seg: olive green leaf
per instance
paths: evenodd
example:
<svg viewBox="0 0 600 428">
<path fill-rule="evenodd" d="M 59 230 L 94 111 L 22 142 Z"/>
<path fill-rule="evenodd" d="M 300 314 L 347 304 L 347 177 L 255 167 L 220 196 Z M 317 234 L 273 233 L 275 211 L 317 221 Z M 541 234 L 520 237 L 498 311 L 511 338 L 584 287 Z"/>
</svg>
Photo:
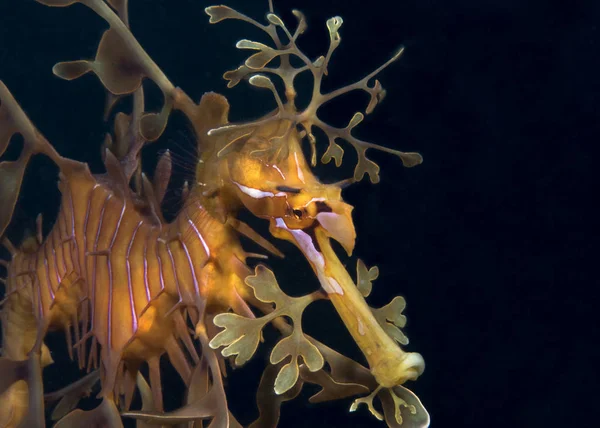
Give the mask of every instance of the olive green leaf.
<svg viewBox="0 0 600 428">
<path fill-rule="evenodd" d="M 303 385 L 302 381 L 296 383 L 295 386 L 284 394 L 279 395 L 275 393 L 274 388 L 275 380 L 280 368 L 274 365 L 268 365 L 265 369 L 261 378 L 259 386 L 256 395 L 256 400 L 260 414 L 258 419 L 248 426 L 251 428 L 270 428 L 278 425 L 280 414 L 280 408 L 282 403 L 293 399 L 298 396 L 301 391 Z"/>
<path fill-rule="evenodd" d="M 351 405 L 350 410 L 352 412 L 356 411 L 361 404 L 365 404 L 370 412 L 379 420 L 384 420 L 389 428 L 424 428 L 429 427 L 430 422 L 430 418 L 428 413 L 416 395 L 406 388 L 399 386 L 392 388 L 384 388 L 380 386 L 375 389 L 367 396 L 356 399 Z M 383 411 L 383 415 L 375 408 L 374 403 L 375 397 L 379 398 Z"/>
<path fill-rule="evenodd" d="M 428 413 L 417 396 L 410 390 L 402 386 L 397 386 L 391 389 L 383 389 L 378 396 L 381 402 L 384 414 L 385 421 L 390 428 L 425 428 L 430 426 L 430 417 Z"/>
<path fill-rule="evenodd" d="M 243 365 L 252 357 L 256 350 L 261 337 L 261 332 L 263 328 L 270 320 L 264 318 L 252 319 L 244 317 L 231 313 L 218 314 L 214 319 L 214 324 L 219 327 L 225 328 L 210 341 L 209 345 L 212 349 L 216 349 L 222 346 L 226 346 L 221 352 L 223 356 L 228 357 L 236 354 L 235 363 L 238 366 Z"/>
<path fill-rule="evenodd" d="M 400 344 L 405 345 L 409 343 L 408 339 L 400 329 L 406 325 L 406 318 L 402 313 L 406 305 L 405 299 L 400 296 L 396 296 L 390 303 L 383 307 L 378 309 L 372 309 L 373 314 L 386 333 Z"/>
<path fill-rule="evenodd" d="M 323 356 L 313 344 L 309 342 L 302 332 L 300 328 L 295 328 L 292 334 L 279 341 L 271 353 L 270 360 L 271 364 L 278 364 L 291 355 L 291 361 L 287 364 L 283 366 L 275 381 L 275 392 L 280 395 L 294 386 L 298 379 L 299 371 L 298 359 L 302 357 L 306 365 L 311 372 L 315 372 L 321 369 L 324 364 Z"/>
<path fill-rule="evenodd" d="M 402 313 L 406 306 L 405 298 L 397 296 L 388 304 L 381 308 L 371 308 L 372 313 L 387 334 L 401 345 L 406 345 L 410 342 L 401 330 L 406 324 L 406 317 Z M 372 290 L 372 282 L 378 278 L 379 274 L 379 269 L 375 266 L 369 269 L 366 266 L 363 261 L 359 259 L 357 263 L 357 287 L 364 297 L 368 297 Z"/>
<path fill-rule="evenodd" d="M 273 272 L 263 265 L 258 265 L 255 269 L 255 275 L 246 277 L 245 283 L 253 289 L 256 297 L 263 302 L 268 303 L 274 303 L 277 309 L 291 304 L 295 299 L 285 294 L 280 288 Z"/>
<path fill-rule="evenodd" d="M 357 263 L 357 286 L 359 290 L 364 297 L 368 297 L 372 290 L 372 282 L 378 278 L 379 274 L 379 269 L 376 265 L 368 269 L 364 263 L 360 258 Z"/>
<path fill-rule="evenodd" d="M 225 328 L 211 340 L 209 346 L 214 349 L 225 346 L 221 353 L 225 357 L 237 355 L 235 362 L 239 367 L 250 359 L 257 349 L 263 327 L 276 318 L 283 316 L 289 317 L 293 323 L 292 333 L 281 340 L 274 348 L 271 354 L 270 360 L 272 364 L 279 364 L 287 358 L 292 357 L 290 361 L 281 368 L 274 383 L 275 394 L 281 395 L 290 390 L 297 382 L 299 374 L 299 361 L 300 357 L 311 371 L 320 370 L 324 364 L 324 360 L 320 352 L 303 334 L 301 324 L 302 313 L 309 304 L 316 300 L 322 298 L 322 294 L 317 292 L 298 298 L 294 298 L 287 295 L 280 289 L 273 272 L 263 265 L 258 265 L 255 269 L 255 274 L 246 278 L 246 284 L 252 288 L 257 299 L 265 303 L 275 304 L 275 309 L 271 312 L 262 317 L 254 319 L 246 318 L 236 314 L 229 313 L 217 315 L 214 319 L 215 325 Z"/>
<path fill-rule="evenodd" d="M 298 379 L 299 371 L 298 360 L 301 356 L 310 371 L 320 370 L 324 364 L 324 360 L 321 354 L 315 346 L 309 342 L 302 332 L 301 323 L 302 314 L 306 307 L 315 300 L 315 295 L 310 295 L 297 298 L 292 298 L 281 291 L 273 273 L 263 265 L 259 265 L 256 269 L 256 275 L 247 278 L 246 283 L 253 288 L 257 298 L 266 303 L 275 303 L 277 309 L 268 316 L 278 316 L 285 315 L 292 319 L 294 329 L 292 333 L 277 343 L 272 352 L 270 358 L 271 364 L 277 364 L 291 356 L 290 362 L 282 367 L 275 381 L 275 394 L 283 394 L 294 386 Z"/>
<path fill-rule="evenodd" d="M 354 400 L 350 408 L 350 412 L 353 412 L 357 410 L 360 404 L 366 404 L 369 410 L 378 420 L 383 421 L 384 419 L 383 415 L 378 411 L 374 407 L 373 401 L 376 396 L 381 389 L 381 386 L 379 386 L 367 396 L 359 398 Z"/>
</svg>

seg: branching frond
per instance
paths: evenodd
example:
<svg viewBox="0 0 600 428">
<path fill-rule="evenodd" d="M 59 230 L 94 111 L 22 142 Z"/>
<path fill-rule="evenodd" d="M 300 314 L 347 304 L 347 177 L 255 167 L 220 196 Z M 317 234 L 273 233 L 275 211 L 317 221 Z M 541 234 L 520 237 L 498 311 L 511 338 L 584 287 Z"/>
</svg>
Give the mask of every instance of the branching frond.
<svg viewBox="0 0 600 428">
<path fill-rule="evenodd" d="M 353 412 L 357 410 L 360 404 L 364 404 L 367 405 L 369 412 L 379 420 L 383 422 L 383 415 L 375 409 L 373 401 L 382 387 L 379 386 L 367 396 L 355 399 L 350 408 L 350 411 Z"/>
<path fill-rule="evenodd" d="M 211 340 L 210 347 L 216 349 L 223 346 L 222 355 L 226 357 L 236 355 L 235 364 L 239 366 L 248 361 L 254 354 L 258 346 L 264 326 L 278 317 L 285 316 L 291 318 L 294 327 L 292 333 L 280 340 L 272 351 L 270 359 L 271 363 L 275 365 L 281 363 L 290 357 L 288 362 L 282 366 L 274 382 L 274 390 L 276 394 L 280 395 L 290 390 L 297 382 L 299 375 L 299 363 L 300 357 L 311 372 L 319 371 L 324 365 L 323 357 L 316 347 L 308 340 L 302 331 L 301 323 L 302 313 L 309 304 L 323 297 L 319 291 L 302 297 L 294 298 L 286 295 L 279 287 L 272 271 L 260 264 L 255 270 L 255 275 L 246 278 L 246 284 L 252 288 L 257 299 L 264 303 L 275 304 L 275 310 L 263 317 L 252 319 L 229 313 L 217 315 L 214 320 L 215 325 L 225 328 Z"/>
<path fill-rule="evenodd" d="M 244 124 L 230 125 L 212 130 L 213 134 L 230 131 L 237 128 L 257 127 L 273 121 L 283 120 L 290 122 L 290 127 L 302 129 L 311 146 L 311 165 L 316 166 L 316 139 L 312 131 L 313 125 L 326 133 L 329 139 L 329 144 L 321 159 L 324 164 L 334 159 L 336 166 L 340 166 L 344 150 L 335 140 L 341 139 L 352 145 L 357 152 L 358 162 L 354 172 L 354 181 L 360 181 L 366 173 L 374 184 L 379 181 L 379 166 L 366 157 L 367 149 L 376 149 L 397 155 L 406 167 L 411 167 L 422 163 L 422 157 L 417 153 L 409 153 L 387 148 L 360 140 L 352 135 L 352 129 L 364 119 L 363 113 L 356 113 L 346 128 L 334 128 L 318 118 L 318 111 L 323 105 L 336 98 L 349 92 L 357 90 L 366 92 L 371 98 L 364 112 L 369 115 L 384 98 L 386 93 L 379 81 L 370 82 L 382 71 L 401 56 L 403 48 L 399 49 L 389 60 L 375 70 L 356 82 L 328 93 L 322 93 L 322 79 L 327 75 L 331 57 L 342 41 L 339 30 L 343 22 L 341 17 L 330 18 L 326 23 L 330 38 L 327 53 L 314 60 L 309 59 L 297 46 L 297 39 L 307 28 L 305 16 L 300 12 L 293 10 L 298 22 L 293 32 L 287 27 L 280 17 L 271 12 L 266 17 L 268 24 L 263 24 L 226 6 L 213 6 L 205 9 L 212 24 L 228 19 L 240 20 L 251 24 L 268 34 L 276 47 L 271 47 L 261 43 L 244 39 L 235 44 L 237 48 L 257 51 L 248 58 L 243 65 L 224 74 L 230 88 L 236 85 L 244 79 L 248 79 L 252 85 L 268 89 L 273 92 L 277 106 L 277 111 L 266 119 Z M 310 103 L 304 110 L 298 111 L 295 104 L 297 94 L 294 84 L 296 76 L 307 71 L 312 74 L 314 84 Z M 282 101 L 273 83 L 267 75 L 279 76 L 284 85 L 286 103 Z M 299 59 L 302 66 L 296 67 L 291 65 L 291 56 Z M 280 61 L 279 66 L 269 66 L 277 57 Z M 286 41 L 281 40 L 278 29 L 285 35 Z"/>
</svg>

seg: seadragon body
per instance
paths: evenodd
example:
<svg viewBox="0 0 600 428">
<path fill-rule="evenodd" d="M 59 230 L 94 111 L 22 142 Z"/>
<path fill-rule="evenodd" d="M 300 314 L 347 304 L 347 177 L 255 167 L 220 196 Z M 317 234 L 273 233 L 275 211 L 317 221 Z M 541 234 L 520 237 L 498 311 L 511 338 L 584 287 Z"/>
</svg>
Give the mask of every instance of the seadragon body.
<svg viewBox="0 0 600 428">
<path fill-rule="evenodd" d="M 271 363 L 261 382 L 260 417 L 252 426 L 275 426 L 280 403 L 297 395 L 304 382 L 320 384 L 324 390 L 312 399 L 319 402 L 368 392 L 352 406 L 365 402 L 373 414 L 394 426 L 427 427 L 428 415 L 416 397 L 400 385 L 421 375 L 424 362 L 419 354 L 405 352 L 397 345 L 408 343 L 402 332 L 404 299 L 398 298 L 382 309 L 372 309 L 364 301 L 377 274 L 359 262 L 355 282 L 332 249 L 330 239 L 337 240 L 350 255 L 356 235 L 351 215 L 353 208 L 342 200 L 342 188 L 367 174 L 376 183 L 378 166 L 364 156 L 367 149 L 381 147 L 355 139 L 350 132 L 365 116 L 358 112 L 346 128 L 333 128 L 318 119 L 317 108 L 337 96 L 357 88 L 371 94 L 368 114 L 385 95 L 378 81 L 372 87 L 367 84 L 385 65 L 352 86 L 325 95 L 318 90 L 332 53 L 339 43 L 340 17 L 327 21 L 331 39 L 328 55 L 310 62 L 294 43 L 306 26 L 302 13 L 294 11 L 300 22 L 293 36 L 271 9 L 265 26 L 223 5 L 206 8 L 213 23 L 230 18 L 252 23 L 272 36 L 276 48 L 245 40 L 238 42 L 238 48 L 257 50 L 239 69 L 224 74 L 232 86 L 246 77 L 255 86 L 272 90 L 279 108 L 256 121 L 243 124 L 228 123 L 229 104 L 223 96 L 207 92 L 198 104 L 172 85 L 134 39 L 128 28 L 127 1 L 79 0 L 109 22 L 95 60 L 58 63 L 53 73 L 69 80 L 93 71 L 113 97 L 133 95 L 132 115 L 117 113 L 113 135 L 106 138 L 102 154 L 107 173 L 93 175 L 85 164 L 60 156 L 30 121 L 4 85 L 0 83 L 0 156 L 15 133 L 23 135 L 24 147 L 17 161 L 0 163 L 4 205 L 0 211 L 0 234 L 8 227 L 28 160 L 37 153 L 53 159 L 60 171 L 61 207 L 50 233 L 42 238 L 40 218 L 36 235 L 25 239 L 19 247 L 2 238 L 12 258 L 7 263 L 6 295 L 2 305 L 3 352 L 0 361 L 0 422 L 7 426 L 43 426 L 45 403 L 62 399 L 53 416 L 61 427 L 121 426 L 121 416 L 135 417 L 139 424 L 198 424 L 209 418 L 212 426 L 240 426 L 228 410 L 223 381 L 226 357 L 236 366 L 245 363 L 258 347 L 263 326 L 270 322 L 285 336 L 272 350 Z M 184 192 L 183 206 L 172 222 L 166 222 L 160 209 L 172 168 L 168 152 L 159 161 L 152 183 L 141 171 L 140 152 L 144 145 L 159 138 L 172 109 L 182 111 L 194 129 L 200 155 L 194 184 Z M 280 290 L 273 273 L 263 264 L 251 269 L 246 259 L 256 255 L 245 252 L 240 237 L 248 237 L 273 255 L 282 255 L 271 243 L 236 218 L 242 209 L 268 221 L 272 236 L 293 242 L 306 257 L 322 288 L 302 298 L 290 298 Z M 306 306 L 321 298 L 330 300 L 369 363 L 368 370 L 301 332 L 301 315 Z M 82 383 L 44 398 L 41 370 L 52 362 L 43 339 L 49 330 L 64 330 L 72 359 L 75 355 L 81 369 L 93 370 Z M 342 138 L 355 146 L 360 158 L 352 180 L 324 185 L 310 170 L 317 157 L 312 127 L 321 128 L 331 139 L 322 160 L 341 162 L 343 151 L 335 141 Z M 165 353 L 188 389 L 182 409 L 164 413 L 159 360 Z M 311 103 L 302 112 L 295 107 L 294 77 L 305 70 L 312 73 L 316 84 Z M 161 113 L 145 113 L 142 78 L 150 78 L 166 95 Z M 99 380 L 101 404 L 93 411 L 69 410 Z M 420 155 L 384 149 L 399 156 L 408 167 L 419 163 Z M 285 103 L 266 74 L 270 72 L 284 79 Z M 69 6 L 78 0 L 38 0 L 50 6 Z M 136 389 L 142 397 L 142 410 L 129 410 Z M 309 163 L 301 148 L 304 139 L 310 142 L 313 156 Z M 371 406 L 374 396 L 381 398 L 385 417 Z M 299 68 L 291 66 L 289 56 L 297 56 L 307 64 Z M 144 363 L 149 367 L 150 385 L 139 370 Z M 282 61 L 279 68 L 266 67 L 275 57 Z M 287 43 L 282 42 L 276 28 L 288 36 Z"/>
</svg>

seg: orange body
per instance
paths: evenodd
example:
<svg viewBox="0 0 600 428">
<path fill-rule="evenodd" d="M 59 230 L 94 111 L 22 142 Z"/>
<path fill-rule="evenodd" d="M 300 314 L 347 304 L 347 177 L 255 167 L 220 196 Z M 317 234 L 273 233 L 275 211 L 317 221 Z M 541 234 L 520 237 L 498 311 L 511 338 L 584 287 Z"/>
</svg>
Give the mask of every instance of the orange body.
<svg viewBox="0 0 600 428">
<path fill-rule="evenodd" d="M 38 249 L 30 252 L 20 251 L 13 257 L 8 276 L 8 292 L 15 290 L 21 305 L 31 305 L 36 318 L 36 330 L 63 329 L 70 335 L 69 327 L 85 328 L 89 326 L 89 332 L 82 331 L 81 338 L 92 338 L 100 345 L 103 368 L 110 375 L 106 378 L 103 394 L 112 394 L 120 360 L 134 364 L 159 356 L 171 346 L 175 329 L 172 314 L 176 311 L 196 309 L 196 320 L 207 307 L 209 311 L 223 311 L 231 307 L 244 310 L 237 290 L 248 272 L 244 264 L 245 254 L 232 230 L 208 215 L 193 194 L 172 224 L 161 224 L 139 212 L 132 200 L 117 194 L 96 180 L 84 166 L 80 171 L 61 177 L 62 203 L 54 228 Z M 187 383 L 190 372 L 189 366 L 182 375 Z M 85 343 L 80 342 L 79 351 L 84 353 Z"/>
</svg>

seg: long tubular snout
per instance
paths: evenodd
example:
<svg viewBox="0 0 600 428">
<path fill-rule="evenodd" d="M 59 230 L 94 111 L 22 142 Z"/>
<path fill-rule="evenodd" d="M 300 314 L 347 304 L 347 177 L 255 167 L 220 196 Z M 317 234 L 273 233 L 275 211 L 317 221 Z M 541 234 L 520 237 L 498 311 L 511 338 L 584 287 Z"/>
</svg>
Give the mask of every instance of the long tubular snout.
<svg viewBox="0 0 600 428">
<path fill-rule="evenodd" d="M 323 288 L 328 294 L 331 301 L 355 341 L 367 359 L 371 371 L 379 384 L 389 388 L 402 384 L 408 380 L 414 380 L 424 372 L 424 360 L 419 353 L 405 353 L 392 338 L 387 335 L 372 313 L 353 281 L 333 250 L 327 231 L 318 226 L 314 229 L 314 237 L 302 230 L 288 229 L 282 219 L 276 219 L 271 230 L 281 237 L 291 240 L 299 247 L 311 264 Z"/>
</svg>

